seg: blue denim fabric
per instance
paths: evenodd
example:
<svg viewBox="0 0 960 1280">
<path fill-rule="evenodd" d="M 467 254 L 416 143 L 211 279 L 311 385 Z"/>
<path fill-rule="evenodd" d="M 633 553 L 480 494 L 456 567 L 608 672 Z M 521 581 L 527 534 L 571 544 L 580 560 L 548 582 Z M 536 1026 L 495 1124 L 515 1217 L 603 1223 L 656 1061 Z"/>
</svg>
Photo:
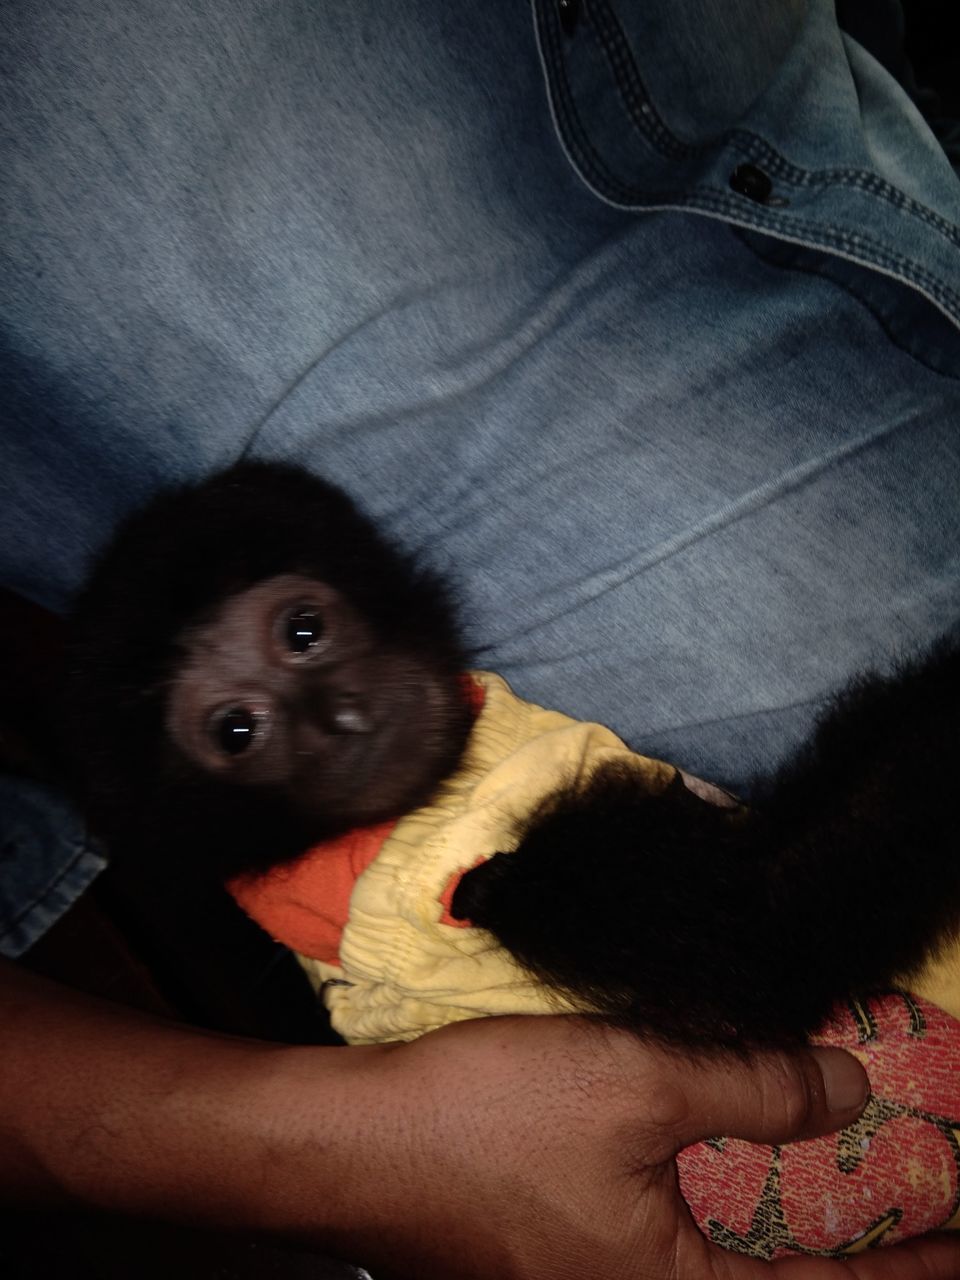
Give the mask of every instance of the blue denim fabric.
<svg viewBox="0 0 960 1280">
<path fill-rule="evenodd" d="M 72 4 L 21 0 L 5 7 L 10 73 L 1 92 L 14 127 L 3 158 L 1 569 L 4 584 L 60 609 L 119 515 L 158 487 L 250 454 L 302 460 L 349 487 L 378 519 L 457 578 L 478 663 L 500 670 L 523 696 L 609 723 L 636 744 L 738 788 L 797 743 L 826 697 L 851 671 L 921 646 L 960 616 L 960 182 L 907 93 L 863 48 L 838 30 L 831 0 L 684 0 L 446 3 L 320 5 L 303 0 L 93 0 Z"/>
<path fill-rule="evenodd" d="M 46 787 L 23 779 L 0 775 L 0 950 L 0 954 L 16 959 L 73 903 L 79 891 L 103 869 L 105 862 L 80 819 L 63 799 Z"/>
</svg>

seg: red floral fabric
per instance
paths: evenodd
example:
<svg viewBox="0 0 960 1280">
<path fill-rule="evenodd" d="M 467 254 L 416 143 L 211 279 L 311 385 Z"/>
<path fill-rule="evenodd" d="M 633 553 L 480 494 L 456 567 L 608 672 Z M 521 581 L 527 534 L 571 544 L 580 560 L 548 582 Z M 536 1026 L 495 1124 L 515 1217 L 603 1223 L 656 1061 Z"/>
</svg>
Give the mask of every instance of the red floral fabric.
<svg viewBox="0 0 960 1280">
<path fill-rule="evenodd" d="M 960 1023 L 933 1005 L 910 996 L 894 994 L 838 1010 L 816 1042 L 848 1048 L 865 1064 L 873 1094 L 859 1122 L 838 1134 L 775 1148 L 729 1139 L 701 1143 L 682 1152 L 678 1160 L 682 1192 L 703 1233 L 726 1248 L 766 1259 L 792 1254 L 843 1255 L 947 1226 L 960 1227 Z"/>
</svg>

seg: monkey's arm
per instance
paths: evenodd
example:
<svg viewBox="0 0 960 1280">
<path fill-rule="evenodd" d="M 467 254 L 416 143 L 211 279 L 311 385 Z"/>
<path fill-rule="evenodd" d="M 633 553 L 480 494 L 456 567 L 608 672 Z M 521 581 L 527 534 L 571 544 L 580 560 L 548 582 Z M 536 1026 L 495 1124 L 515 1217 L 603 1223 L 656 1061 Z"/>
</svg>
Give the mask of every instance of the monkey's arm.
<svg viewBox="0 0 960 1280">
<path fill-rule="evenodd" d="M 955 791 L 960 762 L 960 651 L 945 649 L 889 678 L 862 679 L 839 698 L 797 760 L 759 787 L 755 808 L 735 814 L 704 804 L 677 782 L 659 796 L 638 794 L 634 776 L 607 772 L 580 793 L 558 797 L 531 821 L 515 853 L 498 855 L 463 878 L 453 902 L 454 912 L 491 931 L 528 969 L 610 1017 L 687 1042 L 790 1041 L 813 1031 L 844 995 L 886 988 L 958 928 L 960 885 Z"/>
</svg>

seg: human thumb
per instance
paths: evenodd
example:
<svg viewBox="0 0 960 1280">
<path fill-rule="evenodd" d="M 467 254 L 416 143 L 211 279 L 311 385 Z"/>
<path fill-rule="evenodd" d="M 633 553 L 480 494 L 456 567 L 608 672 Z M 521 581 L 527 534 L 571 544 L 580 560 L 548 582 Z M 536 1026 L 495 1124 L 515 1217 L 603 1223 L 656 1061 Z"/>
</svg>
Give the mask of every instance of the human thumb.
<svg viewBox="0 0 960 1280">
<path fill-rule="evenodd" d="M 758 1052 L 749 1058 L 733 1057 L 687 1060 L 660 1083 L 652 1116 L 664 1149 L 659 1153 L 664 1159 L 693 1142 L 722 1135 L 772 1145 L 823 1135 L 853 1123 L 869 1097 L 869 1083 L 863 1067 L 853 1056 L 838 1048 L 818 1047 L 794 1051 Z"/>
</svg>

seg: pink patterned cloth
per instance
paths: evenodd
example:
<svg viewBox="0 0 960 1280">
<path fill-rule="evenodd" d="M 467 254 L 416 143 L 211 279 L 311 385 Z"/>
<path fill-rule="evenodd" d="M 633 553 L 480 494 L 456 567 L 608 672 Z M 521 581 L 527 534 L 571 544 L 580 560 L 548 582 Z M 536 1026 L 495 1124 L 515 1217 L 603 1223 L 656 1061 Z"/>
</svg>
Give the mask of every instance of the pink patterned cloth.
<svg viewBox="0 0 960 1280">
<path fill-rule="evenodd" d="M 891 994 L 862 1005 L 840 1008 L 815 1042 L 847 1048 L 861 1060 L 869 1075 L 873 1094 L 859 1122 L 838 1134 L 775 1148 L 731 1139 L 704 1142 L 683 1151 L 678 1159 L 682 1192 L 703 1234 L 726 1248 L 767 1259 L 790 1254 L 842 1255 L 948 1226 L 960 1229 L 960 1021 L 917 997 Z"/>
</svg>

